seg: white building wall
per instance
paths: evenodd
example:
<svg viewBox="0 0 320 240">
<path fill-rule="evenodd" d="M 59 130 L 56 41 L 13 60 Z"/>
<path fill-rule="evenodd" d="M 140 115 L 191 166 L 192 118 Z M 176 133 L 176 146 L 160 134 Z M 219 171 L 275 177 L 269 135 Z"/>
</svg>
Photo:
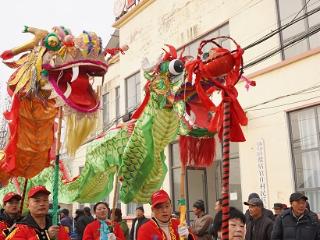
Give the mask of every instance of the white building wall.
<svg viewBox="0 0 320 240">
<path fill-rule="evenodd" d="M 259 189 L 256 159 L 256 142 L 260 139 L 264 139 L 265 143 L 267 175 L 269 191 L 269 206 L 271 209 L 273 202 L 283 202 L 289 204 L 289 195 L 295 190 L 290 142 L 289 130 L 287 115 L 287 111 L 301 108 L 315 104 L 319 104 L 320 97 L 318 92 L 306 93 L 299 94 L 273 101 L 274 98 L 291 94 L 318 84 L 320 79 L 319 75 L 320 71 L 319 66 L 320 54 L 318 53 L 261 75 L 252 78 L 257 81 L 257 86 L 246 92 L 242 86 L 239 86 L 240 101 L 245 109 L 253 105 L 268 101 L 271 103 L 259 106 L 256 108 L 268 108 L 255 111 L 249 109 L 247 113 L 249 123 L 247 127 L 243 128 L 247 141 L 240 145 L 241 176 L 242 184 L 242 191 L 244 196 Z"/>
</svg>

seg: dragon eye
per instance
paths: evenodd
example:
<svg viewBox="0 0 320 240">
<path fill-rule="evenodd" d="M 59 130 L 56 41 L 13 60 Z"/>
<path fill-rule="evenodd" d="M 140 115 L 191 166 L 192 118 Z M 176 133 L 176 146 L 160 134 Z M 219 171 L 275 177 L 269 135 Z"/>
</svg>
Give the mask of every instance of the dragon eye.
<svg viewBox="0 0 320 240">
<path fill-rule="evenodd" d="M 170 61 L 169 66 L 169 72 L 173 75 L 178 75 L 182 73 L 184 69 L 184 64 L 181 60 L 177 59 L 173 59 L 175 60 Z"/>
</svg>

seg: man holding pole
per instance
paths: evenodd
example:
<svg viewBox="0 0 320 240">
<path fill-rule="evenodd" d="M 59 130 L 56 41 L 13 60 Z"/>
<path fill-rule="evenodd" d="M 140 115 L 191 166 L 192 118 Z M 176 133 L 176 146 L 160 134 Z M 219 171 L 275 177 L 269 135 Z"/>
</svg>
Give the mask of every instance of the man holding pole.
<svg viewBox="0 0 320 240">
<path fill-rule="evenodd" d="M 51 193 L 43 186 L 35 186 L 30 189 L 28 193 L 28 205 L 29 213 L 21 221 L 17 223 L 16 227 L 6 239 L 7 240 L 37 240 L 35 239 L 44 240 L 70 240 L 70 238 L 63 226 L 57 226 L 51 224 L 51 220 L 48 216 L 49 204 L 49 196 Z"/>
<path fill-rule="evenodd" d="M 169 240 L 190 239 L 194 239 L 192 235 L 188 232 L 188 227 L 186 226 L 179 225 L 180 223 L 178 219 L 172 218 L 172 205 L 171 200 L 168 194 L 164 190 L 160 190 L 152 194 L 151 200 L 152 210 L 154 217 L 140 227 L 138 231 L 137 238 L 139 240 L 148 240 L 152 239 L 163 240 Z"/>
</svg>

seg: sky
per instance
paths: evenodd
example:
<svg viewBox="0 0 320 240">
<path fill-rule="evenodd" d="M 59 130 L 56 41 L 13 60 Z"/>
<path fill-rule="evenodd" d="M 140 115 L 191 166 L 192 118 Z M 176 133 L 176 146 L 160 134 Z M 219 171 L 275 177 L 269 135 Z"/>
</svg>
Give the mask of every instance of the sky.
<svg viewBox="0 0 320 240">
<path fill-rule="evenodd" d="M 26 41 L 32 39 L 33 35 L 26 33 L 22 33 L 25 25 L 43 29 L 50 31 L 53 26 L 63 26 L 69 28 L 75 36 L 79 34 L 84 30 L 96 32 L 102 39 L 105 47 L 114 30 L 111 25 L 114 23 L 113 6 L 113 0 L 58 0 L 52 1 L 28 0 L 8 0 L 0 2 L 1 11 L 0 18 L 0 27 L 1 31 L 0 44 L 0 54 L 4 51 L 20 45 Z M 13 71 L 1 62 L 0 63 L 0 111 L 3 112 L 3 100 L 6 94 L 6 83 Z M 2 116 L 1 113 L 0 122 Z"/>
</svg>

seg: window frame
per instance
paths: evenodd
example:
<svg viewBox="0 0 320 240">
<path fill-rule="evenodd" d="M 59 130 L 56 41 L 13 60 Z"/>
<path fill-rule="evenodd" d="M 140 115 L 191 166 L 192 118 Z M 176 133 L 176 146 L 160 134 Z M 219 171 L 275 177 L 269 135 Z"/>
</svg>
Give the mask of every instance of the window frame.
<svg viewBox="0 0 320 240">
<path fill-rule="evenodd" d="M 120 116 L 120 99 L 121 95 L 120 90 L 120 86 L 116 86 L 118 87 L 115 87 L 115 111 L 116 123 L 118 123 Z"/>
<path fill-rule="evenodd" d="M 302 34 L 305 34 L 312 29 L 318 26 L 320 26 L 320 22 L 317 24 L 311 27 L 309 21 L 310 15 L 302 20 L 303 22 L 304 27 L 304 31 L 298 32 L 293 36 L 286 39 L 284 39 L 283 32 L 284 31 L 280 31 L 278 35 L 279 37 L 279 42 L 281 49 L 281 56 L 282 60 L 285 60 L 296 56 L 305 52 L 305 51 L 300 52 L 296 54 L 286 57 L 286 50 L 291 48 L 295 46 L 295 44 L 294 44 L 287 48 L 284 48 L 285 43 L 289 42 L 297 37 Z M 279 1 L 281 0 L 275 0 L 276 5 L 277 19 L 277 23 L 279 28 L 282 27 L 281 15 L 281 11 Z M 306 51 L 311 51 L 309 50 L 313 49 L 317 47 L 311 47 L 310 41 L 310 37 L 314 36 L 316 34 L 314 34 L 305 38 L 301 41 L 296 42 L 298 43 L 302 43 L 300 42 L 306 41 L 307 49 Z M 311 10 L 308 10 L 308 5 L 306 4 L 308 0 L 296 0 L 301 2 L 304 7 L 304 8 L 299 15 L 306 15 L 306 13 Z M 319 32 L 315 33 L 318 34 Z"/>
<path fill-rule="evenodd" d="M 110 92 L 105 92 L 107 93 L 103 94 L 102 98 L 103 104 L 103 118 L 102 120 L 103 124 L 103 128 L 107 128 L 110 123 L 110 105 L 109 107 L 110 103 Z M 105 121 L 105 117 L 107 117 L 107 121 Z M 105 101 L 105 97 L 106 99 L 106 104 Z"/>
<path fill-rule="evenodd" d="M 141 91 L 141 89 L 138 89 L 137 85 L 141 85 L 141 82 L 140 69 L 129 76 L 125 78 L 125 113 L 127 113 L 131 112 L 135 110 L 139 104 L 141 100 L 142 99 L 138 99 L 138 91 Z M 128 81 L 133 78 L 134 76 L 135 82 L 135 102 L 136 100 L 135 106 L 131 109 L 129 111 L 128 106 Z M 138 83 L 140 84 L 137 84 L 136 77 L 138 77 Z M 140 92 L 140 96 L 141 98 L 141 94 Z"/>
<path fill-rule="evenodd" d="M 292 170 L 294 181 L 294 187 L 295 191 L 302 192 L 305 194 L 307 192 L 318 192 L 320 195 L 320 186 L 312 187 L 305 187 L 305 182 L 303 179 L 303 187 L 299 187 L 298 184 L 300 181 L 298 178 L 296 158 L 297 156 L 302 155 L 302 153 L 313 151 L 317 151 L 319 156 L 319 162 L 320 160 L 320 118 L 319 120 L 320 112 L 320 107 L 319 103 L 314 105 L 308 106 L 290 111 L 287 112 L 287 115 L 288 129 L 290 145 L 291 155 Z M 315 126 L 315 131 L 317 136 L 318 142 L 318 146 L 316 147 L 309 148 L 304 150 L 298 149 L 300 150 L 295 150 L 294 147 L 293 130 L 294 128 L 292 124 L 292 117 L 289 115 L 302 111 L 307 110 L 309 109 L 313 109 L 315 118 L 314 119 L 316 127 Z M 319 170 L 320 172 L 320 167 Z"/>
</svg>

